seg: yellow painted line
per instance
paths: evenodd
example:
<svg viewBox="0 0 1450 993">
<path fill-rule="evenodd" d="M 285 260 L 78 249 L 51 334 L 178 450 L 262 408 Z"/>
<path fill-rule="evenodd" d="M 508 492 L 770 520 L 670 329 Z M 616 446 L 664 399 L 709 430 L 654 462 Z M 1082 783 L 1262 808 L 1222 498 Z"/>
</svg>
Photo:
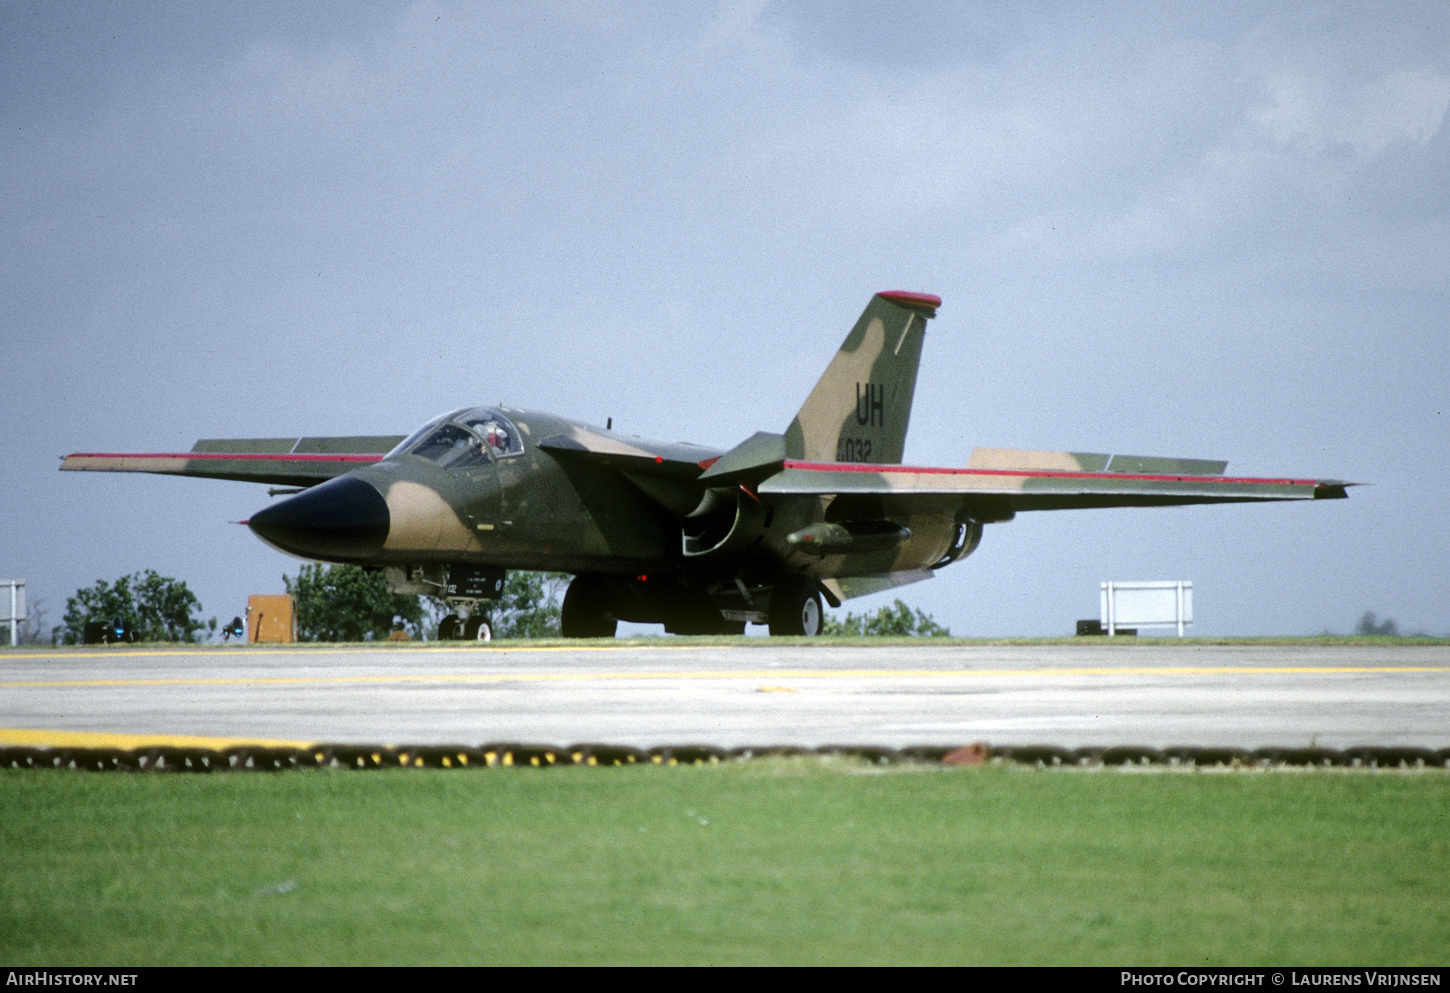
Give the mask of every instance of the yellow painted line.
<svg viewBox="0 0 1450 993">
<path fill-rule="evenodd" d="M 258 738 L 228 738 L 159 734 L 126 734 L 35 729 L 0 729 L 0 746 L 64 748 L 108 748 L 127 750 L 145 747 L 171 747 L 198 748 L 216 751 L 245 745 L 273 748 L 306 748 L 312 743 Z"/>
<path fill-rule="evenodd" d="M 309 643 L 293 643 L 285 647 L 265 648 L 238 645 L 191 649 L 137 649 L 121 646 L 100 649 L 48 651 L 0 651 L 0 661 L 11 659 L 58 660 L 82 658 L 139 659 L 160 657 L 175 658 L 200 657 L 214 659 L 229 653 L 240 659 L 268 655 L 295 655 L 300 656 L 369 653 L 403 649 L 407 653 L 430 654 L 465 651 L 494 654 L 580 652 L 648 652 L 698 650 L 723 647 L 718 645 L 704 646 L 681 643 L 663 643 L 656 645 L 603 644 L 481 647 L 468 642 L 448 643 L 389 643 L 385 642 L 341 647 L 322 646 Z"/>
<path fill-rule="evenodd" d="M 355 685 L 414 683 L 487 684 L 513 682 L 556 682 L 583 683 L 599 681 L 844 679 L 946 679 L 1101 676 L 1312 675 L 1450 673 L 1450 667 L 1383 666 L 1283 667 L 1226 667 L 1060 668 L 981 670 L 805 670 L 645 671 L 585 673 L 447 673 L 329 676 L 182 678 L 0 681 L 0 689 L 181 686 Z"/>
<path fill-rule="evenodd" d="M 645 638 L 624 644 L 603 639 L 564 644 L 517 644 L 506 641 L 482 645 L 469 642 L 373 642 L 342 645 L 312 642 L 257 644 L 235 643 L 169 647 L 139 647 L 120 645 L 91 648 L 64 646 L 50 650 L 0 646 L 0 662 L 9 659 L 56 660 L 75 658 L 140 659 L 162 657 L 214 659 L 229 655 L 239 659 L 273 655 L 324 655 L 404 652 L 410 654 L 467 653 L 473 658 L 488 654 L 518 654 L 703 651 L 743 652 L 784 646 L 807 651 L 835 648 L 869 651 L 881 646 L 866 644 L 800 644 L 781 646 L 769 638 L 748 638 L 737 644 L 694 644 L 686 640 Z M 1066 648 L 1072 651 L 1141 650 L 1195 651 L 1204 648 L 1253 649 L 1294 651 L 1324 649 L 1332 651 L 1355 648 L 1414 651 L 1424 647 L 1443 648 L 1440 644 L 1426 646 L 1340 645 L 1286 644 L 1204 645 L 1189 641 L 1183 644 L 1116 645 L 1100 644 L 1047 645 L 1047 649 Z M 945 646 L 953 649 L 1006 651 L 1017 653 L 1034 650 L 1033 644 L 990 644 L 980 645 L 966 644 Z M 884 647 L 901 648 L 910 646 L 895 643 Z"/>
</svg>

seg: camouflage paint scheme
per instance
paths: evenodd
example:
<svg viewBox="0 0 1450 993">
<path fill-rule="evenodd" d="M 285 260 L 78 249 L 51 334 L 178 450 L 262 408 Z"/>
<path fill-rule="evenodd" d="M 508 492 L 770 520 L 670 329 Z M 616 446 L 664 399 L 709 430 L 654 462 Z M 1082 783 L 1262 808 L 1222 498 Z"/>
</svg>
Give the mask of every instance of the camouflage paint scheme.
<svg viewBox="0 0 1450 993">
<path fill-rule="evenodd" d="M 506 570 L 560 571 L 575 575 L 564 601 L 563 624 L 567 636 L 610 636 L 618 620 L 662 624 L 679 633 L 739 633 L 747 622 L 769 624 L 772 634 L 817 634 L 823 597 L 832 603 L 921 579 L 974 551 L 987 524 L 1005 522 L 1020 511 L 1345 497 L 1346 482 L 1225 476 L 1226 463 L 1209 460 L 976 448 L 964 468 L 909 467 L 901 464 L 926 326 L 941 303 L 935 296 L 895 291 L 874 296 L 795 418 L 782 434 L 759 432 L 728 451 L 642 439 L 538 411 L 501 407 L 464 408 L 434 420 L 411 436 L 205 440 L 183 454 L 73 454 L 64 459 L 63 470 L 138 471 L 268 483 L 303 488 L 247 522 L 267 542 L 297 557 L 385 569 L 392 589 L 437 597 L 453 607 L 444 636 L 487 637 L 480 605 L 498 594 Z"/>
</svg>

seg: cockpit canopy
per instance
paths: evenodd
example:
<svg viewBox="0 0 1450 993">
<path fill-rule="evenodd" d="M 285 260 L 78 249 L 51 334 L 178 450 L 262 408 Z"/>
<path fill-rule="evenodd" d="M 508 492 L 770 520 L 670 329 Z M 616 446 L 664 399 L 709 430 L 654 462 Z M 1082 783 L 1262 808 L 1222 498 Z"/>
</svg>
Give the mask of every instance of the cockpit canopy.
<svg viewBox="0 0 1450 993">
<path fill-rule="evenodd" d="M 523 446 L 521 436 L 513 423 L 495 407 L 476 407 L 459 409 L 429 421 L 392 450 L 387 457 L 406 453 L 434 462 L 444 468 L 462 468 L 522 454 Z"/>
</svg>

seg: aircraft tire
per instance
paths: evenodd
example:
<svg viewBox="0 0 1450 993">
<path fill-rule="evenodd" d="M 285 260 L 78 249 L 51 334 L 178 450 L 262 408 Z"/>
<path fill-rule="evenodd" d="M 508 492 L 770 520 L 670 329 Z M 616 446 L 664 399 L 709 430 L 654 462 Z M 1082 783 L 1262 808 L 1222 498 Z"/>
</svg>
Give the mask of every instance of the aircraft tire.
<svg viewBox="0 0 1450 993">
<path fill-rule="evenodd" d="M 456 614 L 449 614 L 440 621 L 438 632 L 438 639 L 442 641 L 458 639 L 460 635 L 460 620 Z"/>
<path fill-rule="evenodd" d="M 564 638 L 614 638 L 617 628 L 617 619 L 608 611 L 606 598 L 598 582 L 589 577 L 576 576 L 567 588 L 561 608 L 561 632 Z"/>
<path fill-rule="evenodd" d="M 821 599 L 813 581 L 801 576 L 784 577 L 772 591 L 769 606 L 769 631 L 772 636 L 800 636 L 813 637 L 819 635 L 823 626 L 823 612 Z"/>
<path fill-rule="evenodd" d="M 480 642 L 490 642 L 492 638 L 492 628 L 484 617 L 473 617 L 468 620 L 464 628 L 463 636 L 464 640 Z"/>
</svg>

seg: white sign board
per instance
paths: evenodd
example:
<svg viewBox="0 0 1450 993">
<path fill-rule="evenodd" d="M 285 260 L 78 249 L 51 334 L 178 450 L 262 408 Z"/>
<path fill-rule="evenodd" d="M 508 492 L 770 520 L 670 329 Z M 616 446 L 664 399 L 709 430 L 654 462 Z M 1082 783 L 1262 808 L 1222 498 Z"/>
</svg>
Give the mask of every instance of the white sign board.
<svg viewBox="0 0 1450 993">
<path fill-rule="evenodd" d="M 1149 582 L 1102 582 L 1100 590 L 1100 612 L 1102 627 L 1112 636 L 1118 627 L 1176 626 L 1178 635 L 1183 637 L 1185 625 L 1192 624 L 1192 583 L 1188 581 L 1153 581 Z"/>
<path fill-rule="evenodd" d="M 18 622 L 26 619 L 25 598 L 25 579 L 0 580 L 0 624 L 9 624 L 12 647 L 18 643 Z"/>
</svg>

